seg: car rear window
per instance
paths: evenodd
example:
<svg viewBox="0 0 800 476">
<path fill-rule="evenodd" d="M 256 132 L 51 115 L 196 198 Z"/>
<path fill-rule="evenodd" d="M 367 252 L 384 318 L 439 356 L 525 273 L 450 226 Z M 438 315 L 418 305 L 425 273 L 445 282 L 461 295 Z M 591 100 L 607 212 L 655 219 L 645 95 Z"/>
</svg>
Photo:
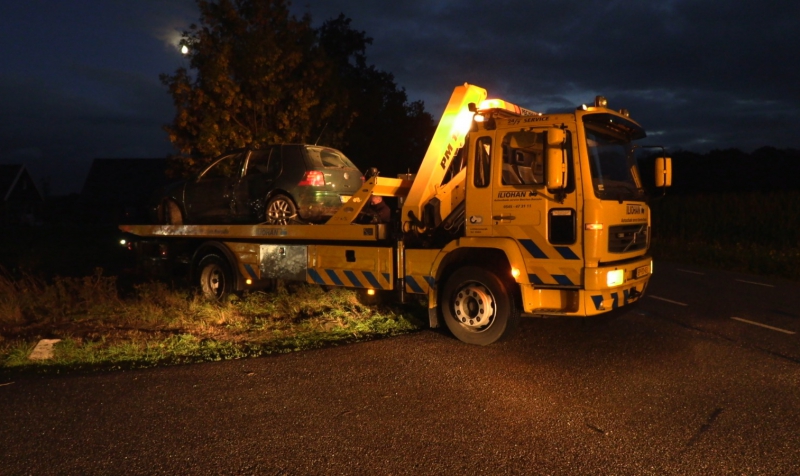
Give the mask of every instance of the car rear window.
<svg viewBox="0 0 800 476">
<path fill-rule="evenodd" d="M 338 150 L 325 147 L 307 146 L 306 148 L 307 154 L 314 168 L 356 168 L 354 164 L 342 153 Z"/>
</svg>

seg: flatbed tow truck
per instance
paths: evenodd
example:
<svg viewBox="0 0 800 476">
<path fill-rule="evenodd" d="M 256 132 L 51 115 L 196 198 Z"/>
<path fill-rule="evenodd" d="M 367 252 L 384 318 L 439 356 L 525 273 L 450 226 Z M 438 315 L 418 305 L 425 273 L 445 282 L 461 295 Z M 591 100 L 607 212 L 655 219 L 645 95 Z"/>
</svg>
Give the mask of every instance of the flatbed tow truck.
<svg viewBox="0 0 800 476">
<path fill-rule="evenodd" d="M 444 323 L 457 338 L 467 343 L 488 345 L 511 334 L 521 316 L 595 316 L 640 300 L 654 268 L 649 254 L 650 212 L 634 156 L 635 142 L 646 134 L 625 110 L 613 111 L 599 95 L 594 104 L 561 114 L 541 114 L 498 99 L 487 100 L 486 90 L 467 84 L 456 87 L 416 175 L 397 178 L 373 176 L 323 225 L 120 225 L 143 264 L 165 268 L 184 264 L 193 282 L 209 297 L 268 286 L 277 280 L 296 281 L 389 294 L 398 299 L 427 298 L 429 325 L 435 328 Z M 371 196 L 396 197 L 400 214 L 392 223 L 363 223 L 363 214 Z M 671 185 L 671 160 L 663 155 L 655 160 L 656 187 Z"/>
</svg>

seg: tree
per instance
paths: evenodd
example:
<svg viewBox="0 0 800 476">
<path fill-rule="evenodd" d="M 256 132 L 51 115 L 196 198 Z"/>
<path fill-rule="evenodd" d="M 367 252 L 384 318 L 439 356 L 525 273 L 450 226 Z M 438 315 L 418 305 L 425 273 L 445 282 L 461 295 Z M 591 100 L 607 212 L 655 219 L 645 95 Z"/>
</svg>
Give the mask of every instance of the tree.
<svg viewBox="0 0 800 476">
<path fill-rule="evenodd" d="M 194 24 L 182 34 L 181 45 L 187 46 L 191 72 L 182 66 L 173 75 L 163 74 L 159 78 L 168 87 L 177 111 L 173 123 L 165 127 L 171 141 L 180 151 L 182 165 L 174 168 L 195 169 L 208 162 L 208 158 L 233 148 L 252 147 L 281 142 L 300 142 L 308 140 L 313 131 L 318 131 L 338 105 L 329 97 L 321 98 L 323 87 L 334 72 L 320 48 L 309 15 L 299 20 L 289 14 L 286 0 L 196 0 L 201 14 L 199 26 Z"/>
<path fill-rule="evenodd" d="M 424 104 L 420 101 L 409 103 L 405 90 L 397 87 L 393 75 L 366 64 L 366 47 L 373 42 L 365 33 L 353 30 L 350 25 L 351 20 L 340 13 L 338 18 L 326 21 L 319 29 L 320 44 L 328 56 L 335 64 L 338 72 L 336 82 L 339 93 L 348 106 L 347 111 L 352 114 L 344 118 L 351 125 L 347 128 L 338 144 L 354 162 L 365 167 L 377 166 L 385 176 L 391 176 L 411 170 L 416 171 L 436 128 L 433 119 L 424 109 Z"/>
<path fill-rule="evenodd" d="M 398 169 L 398 164 L 418 164 L 433 133 L 433 122 L 420 101 L 409 104 L 404 90 L 398 88 L 392 75 L 366 65 L 366 48 L 372 41 L 365 33 L 351 28 L 350 19 L 342 15 L 326 22 L 318 29 L 312 28 L 310 14 L 298 19 L 288 13 L 288 0 L 196 0 L 200 13 L 199 25 L 193 25 L 182 34 L 181 44 L 188 47 L 189 68 L 178 68 L 174 74 L 162 74 L 159 79 L 168 87 L 176 108 L 176 117 L 165 129 L 181 154 L 169 164 L 173 174 L 182 175 L 208 164 L 211 157 L 230 149 L 246 147 L 256 148 L 269 144 L 291 142 L 321 143 L 341 149 L 363 168 L 386 164 Z"/>
</svg>

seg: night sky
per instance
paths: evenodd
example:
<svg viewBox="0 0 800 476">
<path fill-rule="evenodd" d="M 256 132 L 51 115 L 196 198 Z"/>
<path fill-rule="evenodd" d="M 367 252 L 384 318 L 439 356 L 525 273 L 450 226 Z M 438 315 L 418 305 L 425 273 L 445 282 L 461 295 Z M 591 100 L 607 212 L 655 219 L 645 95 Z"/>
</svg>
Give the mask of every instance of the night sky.
<svg viewBox="0 0 800 476">
<path fill-rule="evenodd" d="M 649 132 L 644 142 L 703 153 L 713 149 L 738 148 L 748 152 L 760 147 L 800 148 L 800 3 L 795 0 L 762 1 L 702 0 L 670 1 L 469 0 L 453 1 L 418 0 L 391 2 L 356 0 L 308 0 L 294 2 L 293 9 L 298 15 L 309 11 L 316 25 L 341 13 L 353 19 L 351 26 L 375 39 L 367 51 L 367 62 L 394 74 L 398 85 L 405 88 L 410 100 L 423 100 L 428 111 L 438 119 L 454 86 L 467 82 L 486 88 L 490 97 L 500 97 L 541 112 L 570 109 L 603 94 L 612 108 L 626 108 Z M 1 0 L 0 15 L 0 163 L 24 163 L 38 181 L 49 178 L 52 194 L 79 192 L 92 159 L 164 157 L 173 151 L 162 128 L 174 115 L 171 99 L 158 79 L 159 73 L 171 73 L 184 62 L 176 47 L 180 31 L 199 19 L 194 0 Z"/>
</svg>

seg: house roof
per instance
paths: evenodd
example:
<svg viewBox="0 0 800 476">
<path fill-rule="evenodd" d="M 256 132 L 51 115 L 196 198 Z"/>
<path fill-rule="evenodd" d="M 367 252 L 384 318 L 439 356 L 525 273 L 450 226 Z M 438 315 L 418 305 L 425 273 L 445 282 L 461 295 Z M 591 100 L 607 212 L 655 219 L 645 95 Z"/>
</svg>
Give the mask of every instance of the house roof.
<svg viewBox="0 0 800 476">
<path fill-rule="evenodd" d="M 0 164 L 0 200 L 4 201 L 8 201 L 18 184 L 22 181 L 27 180 L 32 186 L 36 190 L 36 194 L 40 200 L 43 198 L 31 176 L 23 164 Z"/>
</svg>

